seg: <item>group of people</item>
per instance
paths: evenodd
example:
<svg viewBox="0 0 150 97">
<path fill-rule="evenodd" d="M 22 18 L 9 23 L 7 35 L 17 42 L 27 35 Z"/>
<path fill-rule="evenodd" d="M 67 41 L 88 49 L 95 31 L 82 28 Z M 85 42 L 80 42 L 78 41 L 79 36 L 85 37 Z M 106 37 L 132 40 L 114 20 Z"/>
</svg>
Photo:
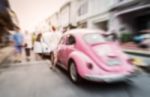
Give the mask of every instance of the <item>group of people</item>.
<svg viewBox="0 0 150 97">
<path fill-rule="evenodd" d="M 24 36 L 20 31 L 19 27 L 14 34 L 12 36 L 12 42 L 15 48 L 15 53 L 16 57 L 15 62 L 21 62 L 22 58 L 22 53 L 23 49 L 24 49 L 26 57 L 26 60 L 29 61 L 30 61 L 30 60 L 31 53 L 32 49 L 35 55 L 35 59 L 38 60 L 42 58 L 40 57 L 44 55 L 43 54 L 47 53 L 48 54 L 53 51 L 54 53 L 56 49 L 60 39 L 62 35 L 62 33 L 58 31 L 57 32 L 55 27 L 52 27 L 51 31 L 50 32 L 36 33 L 38 34 L 32 33 L 32 34 L 26 31 L 24 34 Z M 57 53 L 54 54 L 54 56 L 56 60 Z"/>
<path fill-rule="evenodd" d="M 20 32 L 20 30 L 21 29 L 17 28 L 15 33 L 11 36 L 11 42 L 15 49 L 15 60 L 13 61 L 17 62 L 21 62 L 22 58 L 22 53 L 24 48 L 25 52 L 27 62 L 28 61 L 30 61 L 31 49 L 32 51 L 34 40 L 35 42 L 35 36 L 33 33 L 32 37 L 30 33 L 26 31 L 24 34 Z"/>
</svg>

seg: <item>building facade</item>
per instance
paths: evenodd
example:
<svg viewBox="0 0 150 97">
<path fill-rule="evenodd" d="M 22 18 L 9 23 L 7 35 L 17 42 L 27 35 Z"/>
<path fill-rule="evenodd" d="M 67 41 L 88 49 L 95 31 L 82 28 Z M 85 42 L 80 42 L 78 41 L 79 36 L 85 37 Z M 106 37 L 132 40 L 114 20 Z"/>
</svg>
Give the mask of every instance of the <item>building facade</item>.
<svg viewBox="0 0 150 97">
<path fill-rule="evenodd" d="M 81 28 L 86 28 L 101 29 L 107 31 L 109 30 L 108 26 L 108 22 L 110 17 L 109 10 L 114 3 L 115 0 L 71 0 L 61 7 L 59 11 L 58 10 L 57 14 L 58 15 L 54 14 L 51 16 L 50 17 L 50 22 L 52 25 L 56 25 L 56 23 L 59 27 L 57 28 L 62 28 L 71 26 Z"/>
<path fill-rule="evenodd" d="M 59 18 L 60 28 L 62 28 L 67 27 L 70 23 L 70 2 L 68 2 L 60 8 L 59 13 Z"/>
<path fill-rule="evenodd" d="M 69 25 L 75 26 L 81 28 L 91 28 L 102 29 L 107 31 L 108 29 L 109 12 L 110 7 L 111 7 L 114 2 L 114 0 L 83 0 L 71 0 L 71 1 L 66 3 L 65 5 L 60 8 L 59 15 L 59 22 L 61 27 L 67 27 Z"/>
<path fill-rule="evenodd" d="M 150 1 L 148 0 L 71 0 L 61 7 L 56 13 L 49 17 L 50 24 L 56 26 L 61 29 L 62 28 L 70 26 L 70 25 L 75 26 L 79 28 L 84 28 L 101 29 L 105 31 L 114 32 L 115 32 L 119 35 L 121 35 L 123 33 L 130 33 L 134 34 L 140 32 L 138 31 L 150 28 Z"/>
<path fill-rule="evenodd" d="M 78 4 L 80 5 L 78 9 L 78 17 L 77 21 L 79 25 L 80 26 L 84 28 L 88 28 L 101 29 L 107 31 L 108 29 L 108 21 L 110 16 L 109 11 L 110 7 L 113 5 L 114 1 L 115 0 L 80 0 L 82 1 Z"/>
<path fill-rule="evenodd" d="M 115 4 L 114 4 L 110 10 L 111 18 L 110 16 L 109 25 L 109 29 L 112 31 L 114 31 L 118 33 L 118 35 L 121 35 L 123 33 L 130 33 L 134 35 L 134 34 L 138 34 L 141 30 L 148 29 L 150 29 L 150 1 L 148 0 L 116 0 Z"/>
</svg>

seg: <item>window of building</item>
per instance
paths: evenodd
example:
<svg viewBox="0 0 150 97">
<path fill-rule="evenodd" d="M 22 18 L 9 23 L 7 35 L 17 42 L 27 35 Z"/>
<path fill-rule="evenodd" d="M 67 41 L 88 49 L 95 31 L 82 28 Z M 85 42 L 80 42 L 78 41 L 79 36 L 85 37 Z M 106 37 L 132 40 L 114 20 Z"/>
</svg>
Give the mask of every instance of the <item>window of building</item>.
<svg viewBox="0 0 150 97">
<path fill-rule="evenodd" d="M 79 8 L 78 11 L 78 15 L 81 16 L 87 14 L 88 10 L 88 2 L 87 1 L 83 3 L 82 3 Z"/>
</svg>

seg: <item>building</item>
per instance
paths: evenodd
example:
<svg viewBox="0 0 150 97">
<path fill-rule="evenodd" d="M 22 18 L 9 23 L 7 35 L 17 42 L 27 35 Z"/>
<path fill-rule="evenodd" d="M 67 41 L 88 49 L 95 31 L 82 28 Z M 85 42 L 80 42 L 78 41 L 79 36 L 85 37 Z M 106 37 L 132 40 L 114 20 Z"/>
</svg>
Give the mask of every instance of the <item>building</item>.
<svg viewBox="0 0 150 97">
<path fill-rule="evenodd" d="M 68 27 L 70 23 L 70 13 L 71 15 L 70 10 L 70 2 L 68 2 L 60 8 L 59 15 L 59 20 L 60 26 L 61 28 Z"/>
<path fill-rule="evenodd" d="M 1 20 L 0 24 L 1 30 L 4 26 L 5 29 L 10 30 L 14 30 L 17 26 L 16 21 L 15 23 L 13 19 L 14 15 L 16 19 L 17 18 L 15 13 L 11 8 L 9 4 L 8 0 L 0 0 L 0 22 Z M 13 14 L 13 18 L 12 16 Z"/>
<path fill-rule="evenodd" d="M 9 15 L 11 16 L 11 20 L 15 27 L 19 27 L 19 22 L 18 18 L 16 14 L 13 10 L 8 10 Z"/>
<path fill-rule="evenodd" d="M 114 0 L 80 0 L 78 11 L 78 17 L 77 21 L 79 26 L 83 28 L 88 28 L 101 29 L 107 31 L 108 29 L 108 23 L 110 15 L 109 13 L 109 9 L 110 9 L 114 2 Z"/>
<path fill-rule="evenodd" d="M 17 22 L 16 21 L 16 17 L 17 19 L 16 15 L 10 7 L 8 0 L 0 0 L 0 45 L 2 46 L 7 44 L 8 38 L 9 33 L 10 35 L 9 31 L 14 30 L 17 28 L 18 28 Z"/>
<path fill-rule="evenodd" d="M 82 28 L 91 28 L 102 29 L 107 31 L 108 29 L 109 12 L 109 8 L 110 9 L 112 5 L 114 0 L 83 0 L 70 0 L 72 1 L 68 2 L 60 8 L 59 15 L 59 21 L 60 25 L 62 28 L 65 27 L 72 26 Z"/>
<path fill-rule="evenodd" d="M 129 33 L 133 35 L 137 34 L 142 30 L 146 29 L 150 29 L 150 1 L 148 0 L 116 0 L 116 1 L 110 10 L 111 15 L 109 23 L 109 27 L 111 31 L 116 30 L 114 31 L 118 33 L 118 35 L 120 35 L 125 33 Z"/>
<path fill-rule="evenodd" d="M 80 5 L 79 4 L 81 0 L 71 0 L 70 3 L 70 25 L 75 26 L 73 27 L 77 27 L 77 23 L 78 13 L 77 15 L 78 11 Z"/>
</svg>

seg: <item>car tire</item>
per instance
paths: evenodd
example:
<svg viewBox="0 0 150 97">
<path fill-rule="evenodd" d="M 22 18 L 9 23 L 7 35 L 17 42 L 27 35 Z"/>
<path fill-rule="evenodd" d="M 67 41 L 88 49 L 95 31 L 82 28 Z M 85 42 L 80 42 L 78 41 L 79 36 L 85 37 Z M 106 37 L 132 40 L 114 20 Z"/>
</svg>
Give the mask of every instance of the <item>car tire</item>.
<svg viewBox="0 0 150 97">
<path fill-rule="evenodd" d="M 77 65 L 73 62 L 70 62 L 69 67 L 69 75 L 70 79 L 73 83 L 78 84 L 82 81 L 82 79 L 78 73 L 76 66 Z"/>
</svg>

